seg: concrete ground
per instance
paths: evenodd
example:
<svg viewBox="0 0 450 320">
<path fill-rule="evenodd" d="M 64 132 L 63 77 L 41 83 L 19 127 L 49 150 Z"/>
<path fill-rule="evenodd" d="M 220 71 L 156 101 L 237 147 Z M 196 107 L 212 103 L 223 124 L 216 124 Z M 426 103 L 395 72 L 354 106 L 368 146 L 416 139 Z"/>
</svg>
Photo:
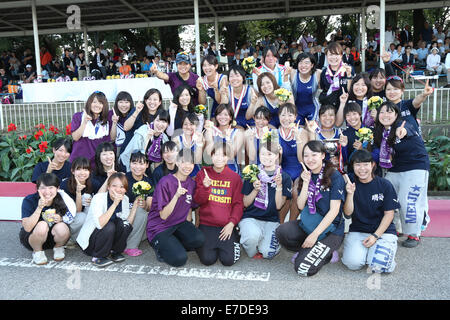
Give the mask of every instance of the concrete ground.
<svg viewBox="0 0 450 320">
<path fill-rule="evenodd" d="M 395 272 L 389 275 L 382 275 L 367 273 L 366 269 L 359 271 L 349 271 L 341 262 L 326 265 L 318 274 L 310 278 L 303 278 L 296 274 L 290 261 L 292 253 L 282 249 L 279 255 L 272 260 L 252 260 L 243 252 L 239 261 L 233 267 L 225 267 L 218 262 L 214 266 L 203 266 L 194 252 L 190 252 L 187 264 L 181 268 L 172 268 L 156 260 L 154 253 L 146 241 L 141 244 L 144 254 L 138 257 L 129 257 L 123 262 L 109 266 L 105 269 L 98 269 L 90 264 L 90 258 L 83 254 L 79 248 L 66 250 L 66 259 L 58 264 L 52 260 L 52 250 L 45 251 L 50 264 L 43 266 L 35 266 L 31 260 L 31 253 L 20 244 L 18 234 L 21 227 L 20 223 L 2 221 L 0 225 L 0 242 L 2 246 L 0 253 L 0 299 L 12 300 L 21 299 L 39 299 L 54 300 L 65 299 L 110 300 L 135 299 L 158 300 L 162 299 L 177 300 L 307 300 L 311 299 L 352 300 L 385 300 L 450 299 L 450 238 L 422 238 L 421 244 L 416 249 L 406 249 L 399 245 L 396 258 L 397 266 Z"/>
</svg>

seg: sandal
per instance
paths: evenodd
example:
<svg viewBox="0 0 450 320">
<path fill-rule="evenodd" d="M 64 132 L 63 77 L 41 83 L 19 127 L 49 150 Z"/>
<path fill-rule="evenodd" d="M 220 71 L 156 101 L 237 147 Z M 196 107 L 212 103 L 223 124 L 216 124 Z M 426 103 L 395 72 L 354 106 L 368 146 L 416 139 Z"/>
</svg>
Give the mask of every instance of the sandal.
<svg viewBox="0 0 450 320">
<path fill-rule="evenodd" d="M 130 256 L 136 257 L 134 256 L 139 256 L 143 253 L 142 250 L 136 248 L 134 249 L 127 249 L 123 252 L 126 254 Z"/>
</svg>

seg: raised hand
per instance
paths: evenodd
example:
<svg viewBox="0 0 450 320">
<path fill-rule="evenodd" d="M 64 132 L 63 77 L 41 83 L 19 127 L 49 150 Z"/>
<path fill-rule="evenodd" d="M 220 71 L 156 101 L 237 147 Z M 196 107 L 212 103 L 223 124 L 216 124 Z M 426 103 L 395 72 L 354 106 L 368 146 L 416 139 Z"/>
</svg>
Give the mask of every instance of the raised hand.
<svg viewBox="0 0 450 320">
<path fill-rule="evenodd" d="M 80 182 L 75 176 L 76 184 L 76 191 L 77 193 L 81 193 L 84 188 L 85 190 L 86 185 L 80 183 Z"/>
<path fill-rule="evenodd" d="M 303 168 L 303 170 L 300 176 L 303 181 L 305 184 L 309 184 L 309 183 L 311 179 L 311 173 L 304 164 L 303 162 L 300 162 Z"/>
<path fill-rule="evenodd" d="M 277 187 L 281 187 L 282 185 L 282 177 L 280 168 L 278 168 L 276 172 L 275 179 L 274 179 L 277 186 Z"/>
<path fill-rule="evenodd" d="M 212 181 L 209 177 L 205 169 L 203 170 L 205 175 L 205 176 L 203 180 L 203 184 L 207 189 L 210 185 L 211 187 Z"/>
<path fill-rule="evenodd" d="M 406 123 L 406 121 L 402 121 L 404 122 L 396 129 L 396 136 L 400 139 L 401 139 L 407 135 L 407 131 L 404 127 Z"/>
<path fill-rule="evenodd" d="M 312 133 L 314 133 L 318 126 L 316 122 L 316 121 L 313 120 L 309 121 L 305 117 L 305 124 L 306 124 L 305 126 L 306 130 L 307 130 Z"/>
<path fill-rule="evenodd" d="M 354 194 L 356 189 L 356 186 L 354 182 L 353 184 L 346 173 L 344 176 L 343 176 L 346 183 L 346 188 L 347 194 Z"/>
<path fill-rule="evenodd" d="M 153 74 L 157 73 L 158 69 L 157 71 L 157 66 L 154 60 L 152 58 L 152 65 L 150 69 L 150 72 Z"/>
<path fill-rule="evenodd" d="M 391 54 L 385 50 L 385 48 L 383 45 L 382 50 L 381 57 L 384 63 L 389 63 L 391 58 Z"/>
<path fill-rule="evenodd" d="M 347 146 L 348 142 L 348 137 L 341 133 L 339 137 L 339 144 L 344 147 Z"/>
<path fill-rule="evenodd" d="M 200 91 L 205 91 L 204 87 L 203 86 L 201 78 L 199 77 L 196 81 L 196 88 Z"/>
<path fill-rule="evenodd" d="M 52 160 L 48 155 L 47 158 L 47 159 L 49 163 L 48 168 L 47 166 L 47 171 L 45 172 L 49 173 L 54 172 L 52 171 L 57 170 L 57 166 L 56 162 Z"/>
<path fill-rule="evenodd" d="M 112 122 L 116 124 L 118 123 L 119 119 L 119 117 L 116 113 L 114 108 L 111 110 L 113 111 Z"/>
<path fill-rule="evenodd" d="M 83 123 L 85 123 L 86 125 L 87 122 L 92 120 L 92 118 L 84 109 L 83 114 L 84 118 L 83 119 Z"/>
<path fill-rule="evenodd" d="M 185 193 L 186 195 L 187 189 L 183 188 L 179 179 L 177 177 L 178 182 L 178 186 L 176 194 L 176 196 L 180 197 L 184 195 Z"/>
<path fill-rule="evenodd" d="M 347 101 L 349 95 L 347 94 L 349 93 L 344 92 L 340 95 L 339 100 L 340 98 L 340 103 L 344 105 L 345 105 L 345 104 Z"/>
<path fill-rule="evenodd" d="M 423 95 L 426 97 L 430 95 L 434 92 L 434 88 L 429 86 L 429 79 L 427 79 L 426 82 L 425 87 L 423 91 Z"/>
<path fill-rule="evenodd" d="M 142 111 L 144 107 L 143 101 L 142 103 L 141 101 L 137 103 L 135 109 L 136 107 L 136 110 L 138 113 Z"/>
</svg>

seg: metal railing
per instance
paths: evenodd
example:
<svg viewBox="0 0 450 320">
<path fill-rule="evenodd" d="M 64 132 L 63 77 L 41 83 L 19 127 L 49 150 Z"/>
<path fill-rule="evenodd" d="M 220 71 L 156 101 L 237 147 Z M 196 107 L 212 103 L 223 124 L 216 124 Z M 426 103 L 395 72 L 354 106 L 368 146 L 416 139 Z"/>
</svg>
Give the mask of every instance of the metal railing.
<svg viewBox="0 0 450 320">
<path fill-rule="evenodd" d="M 86 102 L 78 102 L 37 103 L 17 104 L 0 104 L 0 130 L 6 130 L 9 123 L 14 123 L 19 131 L 27 131 L 32 130 L 38 124 L 42 123 L 47 126 L 52 125 L 60 129 L 64 129 L 70 122 L 74 113 L 83 110 Z M 423 124 L 437 124 L 450 122 L 449 114 L 450 104 L 450 88 L 436 88 L 433 94 L 424 101 L 417 116 Z M 412 99 L 424 90 L 420 89 L 409 89 L 404 91 L 403 100 Z M 163 105 L 166 109 L 171 101 L 167 99 L 163 101 Z M 208 105 L 211 105 L 211 99 L 208 97 Z M 110 102 L 111 109 L 114 102 Z"/>
</svg>

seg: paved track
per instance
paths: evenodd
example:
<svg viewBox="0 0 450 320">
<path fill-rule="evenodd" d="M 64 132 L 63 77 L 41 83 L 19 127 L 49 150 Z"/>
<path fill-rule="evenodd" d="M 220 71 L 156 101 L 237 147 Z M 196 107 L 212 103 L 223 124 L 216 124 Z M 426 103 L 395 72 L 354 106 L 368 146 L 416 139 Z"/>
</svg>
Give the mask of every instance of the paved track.
<svg viewBox="0 0 450 320">
<path fill-rule="evenodd" d="M 349 271 L 340 263 L 326 265 L 316 276 L 309 278 L 300 277 L 296 274 L 290 261 L 292 254 L 284 249 L 272 260 L 252 260 L 243 252 L 237 264 L 231 267 L 224 267 L 219 262 L 212 266 L 208 267 L 202 265 L 194 252 L 190 252 L 187 264 L 182 268 L 172 268 L 156 260 L 154 253 L 147 243 L 142 244 L 144 255 L 134 258 L 128 257 L 126 261 L 100 270 L 90 264 L 90 258 L 84 255 L 79 248 L 66 251 L 66 258 L 64 262 L 56 263 L 52 261 L 52 251 L 45 252 L 51 262 L 46 266 L 34 266 L 31 260 L 31 252 L 25 249 L 19 242 L 18 235 L 21 224 L 16 222 L 0 222 L 0 270 L 1 274 L 0 287 L 0 299 L 46 299 L 50 300 L 67 299 L 147 299 L 208 300 L 212 299 L 227 300 L 272 300 L 347 299 L 377 300 L 382 299 L 394 300 L 413 299 L 450 299 L 450 238 L 423 238 L 421 243 L 416 249 L 407 249 L 399 246 L 396 259 L 397 267 L 392 275 L 378 275 L 368 274 L 365 269 L 357 272 Z"/>
</svg>

